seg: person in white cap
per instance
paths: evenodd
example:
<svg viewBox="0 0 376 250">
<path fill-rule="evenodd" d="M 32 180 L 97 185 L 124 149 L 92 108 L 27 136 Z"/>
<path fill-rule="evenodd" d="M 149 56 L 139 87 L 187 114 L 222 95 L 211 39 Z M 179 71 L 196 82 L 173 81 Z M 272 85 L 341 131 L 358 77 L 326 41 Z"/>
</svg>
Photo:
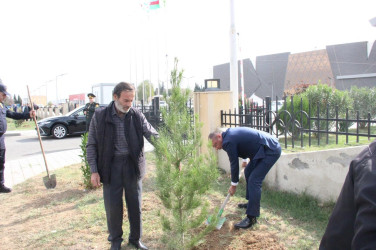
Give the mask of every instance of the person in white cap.
<svg viewBox="0 0 376 250">
<path fill-rule="evenodd" d="M 11 118 L 17 120 L 21 120 L 35 117 L 35 111 L 33 111 L 26 113 L 19 113 L 13 112 L 6 108 L 4 104 L 5 99 L 10 95 L 7 91 L 7 89 L 0 79 L 0 193 L 7 193 L 11 192 L 11 189 L 5 186 L 4 183 L 4 179 L 5 157 L 5 153 L 6 149 L 4 139 L 5 135 L 4 135 L 7 129 L 7 122 L 6 118 Z"/>
</svg>

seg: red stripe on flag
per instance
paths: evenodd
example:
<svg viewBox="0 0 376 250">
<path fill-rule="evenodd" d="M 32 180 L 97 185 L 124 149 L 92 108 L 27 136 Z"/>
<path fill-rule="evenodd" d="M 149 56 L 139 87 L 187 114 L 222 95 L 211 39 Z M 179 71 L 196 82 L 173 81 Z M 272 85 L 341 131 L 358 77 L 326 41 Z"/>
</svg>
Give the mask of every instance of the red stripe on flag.
<svg viewBox="0 0 376 250">
<path fill-rule="evenodd" d="M 155 1 L 151 1 L 150 4 L 151 5 L 158 5 L 159 4 L 159 0 Z"/>
</svg>

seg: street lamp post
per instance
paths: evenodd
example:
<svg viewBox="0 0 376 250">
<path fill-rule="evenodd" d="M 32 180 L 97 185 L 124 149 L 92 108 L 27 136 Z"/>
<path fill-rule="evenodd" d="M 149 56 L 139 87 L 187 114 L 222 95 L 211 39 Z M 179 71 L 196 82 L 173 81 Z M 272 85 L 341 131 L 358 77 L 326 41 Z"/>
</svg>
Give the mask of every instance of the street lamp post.
<svg viewBox="0 0 376 250">
<path fill-rule="evenodd" d="M 58 75 L 57 75 L 55 79 L 56 81 L 56 105 L 57 105 L 59 101 L 58 96 L 58 79 L 57 81 L 58 77 L 66 75 L 66 73 Z"/>
</svg>

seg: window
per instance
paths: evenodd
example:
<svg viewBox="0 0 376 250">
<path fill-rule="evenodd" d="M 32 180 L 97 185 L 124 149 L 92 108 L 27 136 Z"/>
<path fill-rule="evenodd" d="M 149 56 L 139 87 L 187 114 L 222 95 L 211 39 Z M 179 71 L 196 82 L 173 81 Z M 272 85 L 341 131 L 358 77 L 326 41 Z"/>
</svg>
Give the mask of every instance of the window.
<svg viewBox="0 0 376 250">
<path fill-rule="evenodd" d="M 220 79 L 206 79 L 205 82 L 205 89 L 219 89 L 220 87 Z"/>
</svg>

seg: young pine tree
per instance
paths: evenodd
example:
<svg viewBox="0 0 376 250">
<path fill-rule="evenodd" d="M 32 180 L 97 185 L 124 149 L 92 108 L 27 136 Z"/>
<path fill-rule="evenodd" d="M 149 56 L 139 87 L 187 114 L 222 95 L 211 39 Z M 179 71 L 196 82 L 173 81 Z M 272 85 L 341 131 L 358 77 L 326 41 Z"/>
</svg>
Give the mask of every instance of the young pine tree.
<svg viewBox="0 0 376 250">
<path fill-rule="evenodd" d="M 166 98 L 168 106 L 161 110 L 164 124 L 159 131 L 160 136 L 155 145 L 155 152 L 157 160 L 157 183 L 158 195 L 162 202 L 165 209 L 160 213 L 163 229 L 165 233 L 164 241 L 169 249 L 188 249 L 194 246 L 198 242 L 200 238 L 213 229 L 214 226 L 204 227 L 201 231 L 196 229 L 202 226 L 208 215 L 208 203 L 205 199 L 205 195 L 210 188 L 213 182 L 218 177 L 217 162 L 212 150 L 207 150 L 211 153 L 207 155 L 199 154 L 199 149 L 202 145 L 200 129 L 201 125 L 197 121 L 192 123 L 192 118 L 187 105 L 190 90 L 180 88 L 183 75 L 183 71 L 178 71 L 178 60 L 175 58 L 174 68 L 171 74 L 171 83 L 172 87 L 170 96 Z"/>
</svg>

